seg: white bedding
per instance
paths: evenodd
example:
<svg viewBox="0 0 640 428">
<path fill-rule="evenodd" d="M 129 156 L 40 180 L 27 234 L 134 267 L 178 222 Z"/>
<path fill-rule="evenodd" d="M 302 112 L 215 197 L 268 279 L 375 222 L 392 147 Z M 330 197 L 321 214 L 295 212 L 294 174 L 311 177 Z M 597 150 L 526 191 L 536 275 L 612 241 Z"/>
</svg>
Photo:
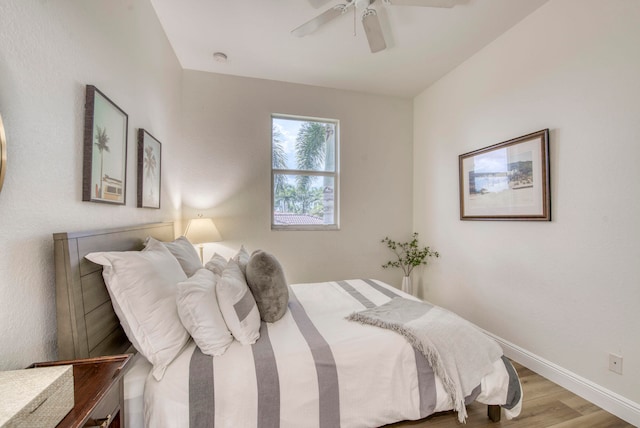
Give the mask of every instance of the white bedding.
<svg viewBox="0 0 640 428">
<path fill-rule="evenodd" d="M 234 341 L 225 354 L 218 357 L 209 357 L 199 353 L 192 341 L 168 367 L 161 382 L 148 375 L 144 392 L 145 426 L 157 428 L 182 428 L 210 425 L 213 421 L 216 427 L 269 427 L 274 426 L 298 428 L 310 427 L 375 427 L 402 420 L 421 419 L 434 412 L 449 410 L 454 408 L 440 381 L 433 373 L 423 357 L 399 334 L 383 329 L 347 321 L 346 316 L 367 306 L 384 304 L 396 295 L 408 298 L 412 297 L 378 281 L 352 280 L 348 281 L 293 285 L 289 309 L 283 318 L 272 324 L 263 323 L 260 339 L 256 345 L 248 346 Z M 506 404 L 509 390 L 509 375 L 502 360 L 494 362 L 494 371 L 483 379 L 476 400 L 488 404 Z M 189 375 L 192 357 L 209 371 L 210 375 Z M 209 388 L 214 392 L 197 397 L 190 405 L 188 395 L 195 395 L 195 390 Z M 511 418 L 519 413 L 521 401 L 505 414 Z M 208 409 L 202 415 L 196 409 Z"/>
<path fill-rule="evenodd" d="M 125 426 L 128 428 L 144 428 L 143 401 L 145 382 L 153 367 L 141 354 L 137 353 L 134 356 L 123 378 L 124 390 L 124 404 Z"/>
</svg>

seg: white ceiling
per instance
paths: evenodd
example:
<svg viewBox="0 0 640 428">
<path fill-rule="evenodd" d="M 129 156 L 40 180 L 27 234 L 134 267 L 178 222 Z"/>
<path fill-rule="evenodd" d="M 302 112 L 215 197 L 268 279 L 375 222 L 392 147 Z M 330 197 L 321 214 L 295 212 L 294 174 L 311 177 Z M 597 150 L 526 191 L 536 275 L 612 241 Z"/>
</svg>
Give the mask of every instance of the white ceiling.
<svg viewBox="0 0 640 428">
<path fill-rule="evenodd" d="M 408 6 L 388 6 L 377 0 L 373 6 L 377 8 L 388 49 L 371 54 L 358 15 L 354 31 L 354 12 L 340 16 L 310 35 L 302 38 L 291 36 L 290 31 L 341 1 L 329 0 L 317 10 L 306 0 L 150 0 L 183 68 L 188 69 L 406 97 L 413 97 L 485 46 L 543 4 L 548 0 L 464 0 L 452 9 Z M 216 62 L 212 56 L 217 50 L 229 56 L 226 63 Z"/>
</svg>

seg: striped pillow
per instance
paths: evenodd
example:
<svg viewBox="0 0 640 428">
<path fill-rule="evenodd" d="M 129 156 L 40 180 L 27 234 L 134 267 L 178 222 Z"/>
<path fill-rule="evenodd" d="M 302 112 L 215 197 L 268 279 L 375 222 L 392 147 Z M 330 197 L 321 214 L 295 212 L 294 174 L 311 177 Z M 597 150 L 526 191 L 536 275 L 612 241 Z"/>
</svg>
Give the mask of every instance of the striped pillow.
<svg viewBox="0 0 640 428">
<path fill-rule="evenodd" d="M 227 325 L 232 334 L 238 341 L 244 345 L 254 344 L 259 337 L 260 323 L 260 315 L 254 298 L 249 289 L 244 276 L 237 261 L 233 259 L 228 262 L 216 286 L 216 293 L 220 309 Z"/>
</svg>

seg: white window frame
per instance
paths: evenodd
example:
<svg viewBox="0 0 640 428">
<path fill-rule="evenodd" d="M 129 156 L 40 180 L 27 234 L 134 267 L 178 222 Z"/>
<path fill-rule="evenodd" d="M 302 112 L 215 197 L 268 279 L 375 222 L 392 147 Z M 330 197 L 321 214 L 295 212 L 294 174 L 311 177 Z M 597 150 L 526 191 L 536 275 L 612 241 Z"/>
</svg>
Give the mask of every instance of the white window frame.
<svg viewBox="0 0 640 428">
<path fill-rule="evenodd" d="M 339 120 L 335 119 L 320 118 L 285 114 L 271 114 L 271 156 L 269 160 L 271 165 L 271 188 L 270 192 L 271 198 L 271 230 L 304 231 L 331 231 L 340 229 L 339 191 L 340 151 L 340 125 Z M 318 171 L 286 169 L 273 169 L 273 123 L 274 119 L 278 119 L 326 123 L 333 124 L 335 128 L 335 171 Z M 334 181 L 334 224 L 310 225 L 305 225 L 301 224 L 293 225 L 289 225 L 275 224 L 275 199 L 274 188 L 275 176 L 278 174 L 316 176 L 325 177 L 332 177 Z"/>
</svg>

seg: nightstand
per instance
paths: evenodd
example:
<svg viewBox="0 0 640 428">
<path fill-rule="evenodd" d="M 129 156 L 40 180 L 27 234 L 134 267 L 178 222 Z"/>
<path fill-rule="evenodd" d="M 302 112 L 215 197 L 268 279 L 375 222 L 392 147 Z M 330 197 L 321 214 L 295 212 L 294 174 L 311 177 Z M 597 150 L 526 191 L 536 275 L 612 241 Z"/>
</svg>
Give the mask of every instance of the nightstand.
<svg viewBox="0 0 640 428">
<path fill-rule="evenodd" d="M 33 364 L 31 367 L 43 367 L 59 365 L 73 365 L 75 405 L 62 421 L 56 426 L 60 428 L 87 428 L 91 427 L 114 428 L 125 428 L 124 409 L 123 380 L 124 369 L 131 358 L 130 354 L 111 356 L 74 360 L 47 362 Z"/>
</svg>

